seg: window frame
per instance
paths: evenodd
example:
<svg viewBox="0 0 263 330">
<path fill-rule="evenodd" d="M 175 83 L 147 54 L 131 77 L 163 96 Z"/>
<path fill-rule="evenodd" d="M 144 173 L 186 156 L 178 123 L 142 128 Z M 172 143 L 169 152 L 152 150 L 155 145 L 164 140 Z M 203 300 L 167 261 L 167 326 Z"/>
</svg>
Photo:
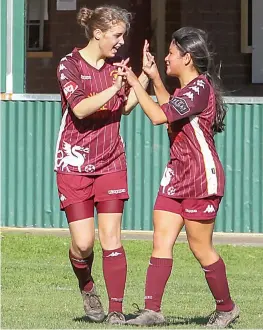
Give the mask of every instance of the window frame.
<svg viewBox="0 0 263 330">
<path fill-rule="evenodd" d="M 252 24 L 253 15 L 252 10 L 250 11 L 252 16 L 251 21 L 249 18 L 249 0 L 241 0 L 241 53 L 243 53 L 247 54 L 252 53 L 253 46 L 251 45 L 249 45 L 249 24 Z M 253 0 L 251 1 L 251 5 L 252 7 L 252 2 Z M 252 25 L 251 27 L 250 26 L 252 32 Z"/>
</svg>

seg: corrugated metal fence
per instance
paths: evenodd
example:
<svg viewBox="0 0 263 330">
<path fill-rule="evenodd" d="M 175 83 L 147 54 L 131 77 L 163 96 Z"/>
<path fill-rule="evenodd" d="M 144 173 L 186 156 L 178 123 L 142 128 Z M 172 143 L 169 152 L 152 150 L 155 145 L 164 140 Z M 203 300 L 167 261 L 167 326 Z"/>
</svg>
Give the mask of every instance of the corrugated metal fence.
<svg viewBox="0 0 263 330">
<path fill-rule="evenodd" d="M 61 119 L 60 104 L 56 101 L 50 101 L 44 101 L 1 101 L 1 145 L 2 149 L 1 166 L 1 218 L 2 226 L 31 227 L 68 227 L 64 215 L 60 212 L 53 169 L 53 159 L 57 134 Z M 263 212 L 263 177 L 262 173 L 263 159 L 263 100 L 258 98 L 246 103 L 229 99 L 228 110 L 226 122 L 226 132 L 217 136 L 216 141 L 217 147 L 226 172 L 226 191 L 216 223 L 216 231 L 227 232 L 263 232 L 262 216 Z M 138 106 L 129 117 L 123 118 L 121 132 L 126 144 L 127 157 L 129 173 L 129 190 L 131 198 L 126 205 L 123 225 L 123 229 L 146 230 L 152 230 L 151 214 L 154 201 L 164 166 L 168 159 L 168 140 L 165 128 L 161 126 L 154 128 Z"/>
</svg>

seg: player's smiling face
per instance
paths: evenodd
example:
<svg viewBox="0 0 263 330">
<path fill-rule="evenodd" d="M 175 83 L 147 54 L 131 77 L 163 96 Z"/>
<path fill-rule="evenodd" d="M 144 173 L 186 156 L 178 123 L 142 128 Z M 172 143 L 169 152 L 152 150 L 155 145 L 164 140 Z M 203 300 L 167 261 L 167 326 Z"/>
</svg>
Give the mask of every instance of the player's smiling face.
<svg viewBox="0 0 263 330">
<path fill-rule="evenodd" d="M 101 35 L 99 42 L 99 46 L 103 55 L 104 56 L 110 58 L 115 56 L 119 48 L 124 45 L 125 41 L 124 40 L 124 36 L 126 32 L 126 26 L 124 23 L 120 22 L 117 24 L 113 25 L 110 29 L 103 33 Z"/>
<path fill-rule="evenodd" d="M 176 76 L 176 77 L 180 76 L 180 75 L 182 71 L 185 67 L 185 61 L 184 56 L 182 56 L 178 48 L 174 42 L 172 41 L 170 45 L 169 52 L 165 59 L 166 67 L 166 71 L 167 75 L 172 76 Z"/>
</svg>

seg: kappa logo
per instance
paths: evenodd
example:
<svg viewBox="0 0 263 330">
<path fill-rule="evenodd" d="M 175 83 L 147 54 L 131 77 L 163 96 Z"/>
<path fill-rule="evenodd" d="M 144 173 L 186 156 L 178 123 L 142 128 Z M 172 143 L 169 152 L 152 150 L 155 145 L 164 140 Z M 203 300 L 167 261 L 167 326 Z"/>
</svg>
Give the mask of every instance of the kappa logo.
<svg viewBox="0 0 263 330">
<path fill-rule="evenodd" d="M 110 195 L 115 194 L 125 193 L 126 191 L 126 189 L 120 189 L 116 190 L 108 190 L 108 194 Z"/>
<path fill-rule="evenodd" d="M 197 213 L 198 211 L 194 209 L 185 209 L 185 212 L 190 213 Z"/>
<path fill-rule="evenodd" d="M 183 95 L 188 97 L 192 102 L 194 98 L 194 96 L 193 92 L 189 91 L 189 92 L 183 94 Z"/>
<path fill-rule="evenodd" d="M 64 86 L 63 90 L 66 98 L 67 99 L 77 90 L 78 86 L 75 82 L 70 81 L 68 82 L 64 85 Z"/>
<path fill-rule="evenodd" d="M 200 91 L 199 87 L 197 86 L 191 86 L 188 88 L 194 91 L 199 95 Z"/>
<path fill-rule="evenodd" d="M 122 254 L 122 253 L 115 251 L 117 252 L 112 252 L 112 253 L 106 256 L 107 257 L 116 257 Z"/>
<path fill-rule="evenodd" d="M 189 112 L 190 110 L 188 106 L 186 101 L 182 98 L 178 97 L 172 97 L 170 101 L 170 103 L 180 115 L 183 115 Z"/>
<path fill-rule="evenodd" d="M 205 273 L 210 272 L 212 271 L 204 268 L 202 268 L 204 272 L 207 272 Z"/>
<path fill-rule="evenodd" d="M 60 64 L 59 68 L 59 72 L 67 68 L 66 67 L 64 64 Z"/>
<path fill-rule="evenodd" d="M 205 213 L 211 213 L 215 212 L 215 209 L 213 205 L 208 205 L 204 212 Z"/>
<path fill-rule="evenodd" d="M 89 75 L 85 76 L 87 75 L 81 75 L 81 79 L 86 80 L 91 80 L 91 76 L 87 76 Z"/>
<path fill-rule="evenodd" d="M 202 80 L 197 80 L 196 83 L 196 85 L 201 87 L 204 88 L 205 88 L 205 82 Z"/>
</svg>

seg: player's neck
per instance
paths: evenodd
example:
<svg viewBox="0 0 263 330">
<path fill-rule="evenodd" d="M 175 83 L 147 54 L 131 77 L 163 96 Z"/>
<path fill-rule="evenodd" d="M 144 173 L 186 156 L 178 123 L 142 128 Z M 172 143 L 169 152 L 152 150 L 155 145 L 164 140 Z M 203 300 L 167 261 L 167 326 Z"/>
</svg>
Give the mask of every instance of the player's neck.
<svg viewBox="0 0 263 330">
<path fill-rule="evenodd" d="M 184 73 L 179 77 L 177 78 L 179 79 L 181 88 L 183 88 L 191 82 L 191 81 L 199 76 L 199 74 L 196 70 L 190 72 Z"/>
<path fill-rule="evenodd" d="M 96 44 L 94 44 L 91 40 L 88 45 L 84 48 L 79 51 L 79 52 L 84 59 L 92 66 L 98 69 L 99 69 L 104 65 L 105 61 L 105 59 L 101 57 L 101 53 L 99 49 Z"/>
</svg>

